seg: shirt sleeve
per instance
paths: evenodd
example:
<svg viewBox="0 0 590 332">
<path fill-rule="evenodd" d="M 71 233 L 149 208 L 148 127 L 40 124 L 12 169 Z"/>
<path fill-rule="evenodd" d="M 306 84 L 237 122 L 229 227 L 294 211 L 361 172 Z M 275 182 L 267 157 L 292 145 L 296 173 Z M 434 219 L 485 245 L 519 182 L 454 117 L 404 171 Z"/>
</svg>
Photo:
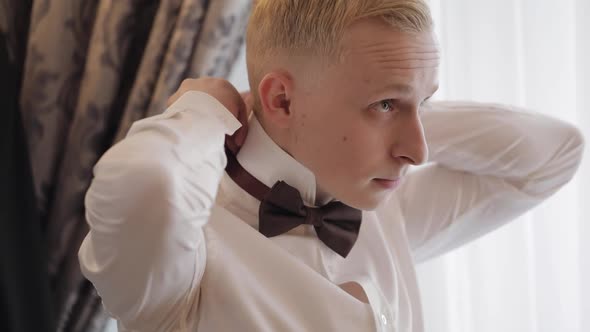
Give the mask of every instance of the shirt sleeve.
<svg viewBox="0 0 590 332">
<path fill-rule="evenodd" d="M 242 125 L 222 104 L 208 94 L 191 90 L 182 96 L 162 114 L 135 122 L 125 138 L 105 153 L 94 167 L 94 177 L 85 197 L 86 218 L 90 229 L 78 252 L 82 272 L 94 285 L 102 299 L 104 307 L 127 329 L 146 331 L 164 331 L 177 324 L 191 296 L 199 291 L 199 284 L 205 267 L 206 257 L 202 227 L 207 223 L 225 166 L 224 141 L 226 134 L 232 134 Z"/>
<path fill-rule="evenodd" d="M 584 146 L 584 137 L 576 127 L 551 117 L 504 105 L 463 102 L 437 102 L 432 104 L 423 114 L 423 125 L 430 152 L 429 163 L 408 174 L 404 182 L 395 195 L 399 202 L 404 217 L 407 236 L 417 262 L 445 253 L 499 227 L 521 215 L 554 193 L 572 178 L 581 162 Z"/>
</svg>

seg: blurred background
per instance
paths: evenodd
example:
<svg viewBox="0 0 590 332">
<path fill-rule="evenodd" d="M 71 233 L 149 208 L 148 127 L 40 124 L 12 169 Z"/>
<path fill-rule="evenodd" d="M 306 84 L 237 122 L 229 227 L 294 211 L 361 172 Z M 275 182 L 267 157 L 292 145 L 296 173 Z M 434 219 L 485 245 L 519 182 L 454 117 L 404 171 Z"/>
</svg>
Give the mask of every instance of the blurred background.
<svg viewBox="0 0 590 332">
<path fill-rule="evenodd" d="M 105 150 L 123 137 L 133 121 L 163 112 L 166 99 L 186 77 L 215 76 L 228 78 L 240 90 L 248 90 L 243 42 L 251 0 L 138 0 L 120 1 L 98 0 L 0 0 L 0 103 L 3 114 L 0 167 L 0 331 L 116 331 L 113 322 L 109 320 L 92 285 L 81 276 L 76 253 L 87 231 L 82 200 L 92 178 L 92 167 Z M 418 266 L 427 332 L 507 331 L 512 332 L 590 332 L 590 200 L 590 168 L 587 154 L 576 177 L 559 193 L 523 217 L 462 248 Z M 518 105 L 574 123 L 590 138 L 590 0 L 430 0 L 442 51 L 441 88 L 434 99 L 447 100 L 462 99 Z"/>
</svg>

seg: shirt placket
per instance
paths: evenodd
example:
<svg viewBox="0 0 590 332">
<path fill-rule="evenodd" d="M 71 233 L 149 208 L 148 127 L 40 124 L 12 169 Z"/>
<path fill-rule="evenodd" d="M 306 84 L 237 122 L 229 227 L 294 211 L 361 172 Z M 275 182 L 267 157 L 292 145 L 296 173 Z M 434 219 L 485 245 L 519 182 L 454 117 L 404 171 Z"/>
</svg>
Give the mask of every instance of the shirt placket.
<svg viewBox="0 0 590 332">
<path fill-rule="evenodd" d="M 363 287 L 367 296 L 374 315 L 375 324 L 377 332 L 387 332 L 396 331 L 395 327 L 397 326 L 397 317 L 381 292 L 375 287 L 371 281 L 363 282 Z"/>
</svg>

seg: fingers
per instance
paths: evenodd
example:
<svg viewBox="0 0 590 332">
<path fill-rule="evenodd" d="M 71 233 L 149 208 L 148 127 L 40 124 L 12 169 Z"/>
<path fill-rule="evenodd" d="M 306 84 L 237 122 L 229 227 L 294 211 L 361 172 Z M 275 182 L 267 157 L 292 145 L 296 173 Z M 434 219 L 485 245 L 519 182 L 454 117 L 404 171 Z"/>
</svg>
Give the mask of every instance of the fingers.
<svg viewBox="0 0 590 332">
<path fill-rule="evenodd" d="M 246 105 L 246 107 L 248 115 L 252 110 L 254 106 L 254 98 L 249 90 L 248 91 L 240 93 L 240 94 Z"/>
<path fill-rule="evenodd" d="M 243 125 L 235 134 L 234 137 L 234 141 L 238 148 L 242 146 L 244 143 L 246 139 L 248 131 L 247 125 Z"/>
<path fill-rule="evenodd" d="M 233 137 L 234 137 L 234 142 L 237 144 L 238 148 L 242 146 L 247 136 L 248 128 L 248 109 L 246 105 L 247 104 L 243 104 L 239 114 L 238 119 L 242 125 L 242 127 L 237 130 Z"/>
<path fill-rule="evenodd" d="M 178 97 L 178 91 L 175 93 L 167 99 L 166 104 L 166 108 L 168 108 L 175 102 Z"/>
<path fill-rule="evenodd" d="M 242 99 L 246 100 L 251 94 L 251 92 L 249 91 L 243 91 L 245 92 L 240 92 L 240 94 L 242 98 Z"/>
<path fill-rule="evenodd" d="M 187 87 L 191 85 L 191 82 L 195 82 L 197 80 L 191 79 L 184 79 L 181 83 L 180 85 L 173 95 L 170 96 L 167 100 L 166 104 L 166 108 L 170 107 L 183 93 L 189 90 Z"/>
<path fill-rule="evenodd" d="M 237 155 L 239 148 L 237 144 L 235 142 L 234 137 L 226 135 L 225 144 L 226 147 L 235 155 Z"/>
<path fill-rule="evenodd" d="M 249 119 L 251 114 L 252 114 L 254 105 L 254 100 L 253 96 L 249 93 L 243 93 L 241 94 L 244 101 L 245 107 L 245 117 L 246 121 Z"/>
<path fill-rule="evenodd" d="M 208 94 L 217 100 L 238 119 L 242 126 L 231 136 L 226 136 L 226 144 L 235 154 L 243 144 L 246 138 L 248 129 L 248 122 L 249 116 L 253 107 L 253 98 L 249 91 L 239 93 L 233 85 L 226 80 L 222 79 L 206 77 L 195 79 L 185 79 L 180 85 L 177 91 L 167 99 L 166 108 L 170 107 L 181 95 L 188 91 L 201 91 Z"/>
</svg>

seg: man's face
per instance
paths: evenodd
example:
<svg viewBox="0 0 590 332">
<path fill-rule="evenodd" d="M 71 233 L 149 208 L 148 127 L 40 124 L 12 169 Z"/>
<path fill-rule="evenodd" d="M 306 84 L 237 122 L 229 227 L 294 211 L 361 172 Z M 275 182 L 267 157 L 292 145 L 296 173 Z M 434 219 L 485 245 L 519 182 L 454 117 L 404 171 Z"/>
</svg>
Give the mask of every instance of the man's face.
<svg viewBox="0 0 590 332">
<path fill-rule="evenodd" d="M 433 33 L 407 33 L 396 31 L 382 23 L 372 20 L 363 20 L 348 28 L 342 41 L 343 55 L 314 79 L 297 85 L 294 90 L 290 106 L 293 111 L 295 124 L 291 131 L 289 152 L 315 174 L 319 191 L 360 209 L 371 210 L 386 200 L 400 183 L 394 179 L 402 178 L 409 166 L 423 164 L 429 158 L 420 116 L 421 104 L 437 90 L 439 54 L 437 44 Z"/>
</svg>

